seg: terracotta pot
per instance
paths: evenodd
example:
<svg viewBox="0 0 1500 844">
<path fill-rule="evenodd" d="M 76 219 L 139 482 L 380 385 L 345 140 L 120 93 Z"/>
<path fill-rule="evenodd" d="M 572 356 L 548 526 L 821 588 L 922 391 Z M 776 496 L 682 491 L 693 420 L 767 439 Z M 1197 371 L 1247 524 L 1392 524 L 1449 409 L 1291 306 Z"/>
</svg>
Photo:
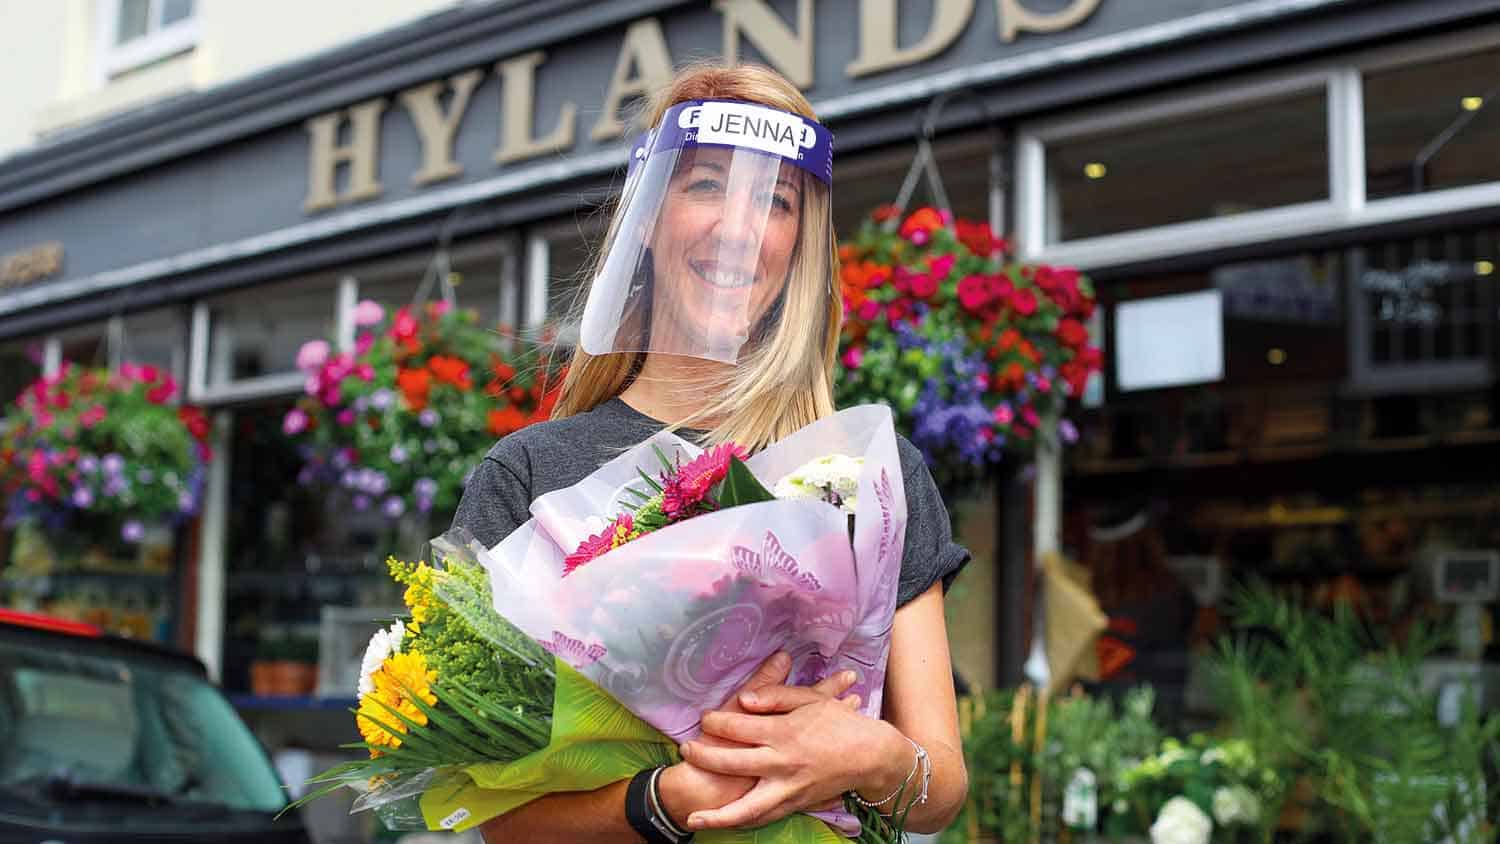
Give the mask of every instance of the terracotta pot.
<svg viewBox="0 0 1500 844">
<path fill-rule="evenodd" d="M 250 666 L 250 684 L 252 694 L 259 697 L 274 696 L 275 690 L 274 663 L 263 660 L 254 660 Z"/>
<path fill-rule="evenodd" d="M 316 683 L 316 666 L 310 663 L 281 660 L 270 663 L 269 673 L 271 688 L 269 695 L 274 696 L 300 696 L 312 693 Z"/>
</svg>

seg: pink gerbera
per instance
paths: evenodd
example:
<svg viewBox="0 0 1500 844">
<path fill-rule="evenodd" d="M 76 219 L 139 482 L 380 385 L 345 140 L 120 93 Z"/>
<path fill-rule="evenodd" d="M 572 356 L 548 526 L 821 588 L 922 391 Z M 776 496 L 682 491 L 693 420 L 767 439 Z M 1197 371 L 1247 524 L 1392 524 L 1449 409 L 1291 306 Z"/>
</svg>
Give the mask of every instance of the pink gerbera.
<svg viewBox="0 0 1500 844">
<path fill-rule="evenodd" d="M 733 443 L 724 443 L 709 449 L 687 464 L 680 467 L 663 485 L 662 511 L 672 522 L 691 515 L 693 510 L 703 503 L 712 487 L 724 478 L 728 471 L 731 457 L 745 460 L 749 456 L 745 448 Z"/>
<path fill-rule="evenodd" d="M 570 574 L 579 567 L 639 536 L 635 528 L 632 516 L 627 513 L 621 515 L 603 531 L 584 540 L 575 551 L 565 557 L 563 576 Z"/>
</svg>

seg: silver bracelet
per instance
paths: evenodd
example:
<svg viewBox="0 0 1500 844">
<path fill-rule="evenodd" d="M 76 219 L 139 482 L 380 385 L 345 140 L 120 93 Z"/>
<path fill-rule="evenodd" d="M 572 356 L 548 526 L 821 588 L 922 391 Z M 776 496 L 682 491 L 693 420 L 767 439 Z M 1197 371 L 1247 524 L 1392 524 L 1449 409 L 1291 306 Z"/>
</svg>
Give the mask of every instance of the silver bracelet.
<svg viewBox="0 0 1500 844">
<path fill-rule="evenodd" d="M 924 781 L 918 803 L 908 804 L 908 808 L 912 805 L 917 805 L 921 802 L 925 802 L 927 787 L 931 777 L 931 765 L 926 749 L 911 739 L 903 735 L 915 750 L 913 767 L 903 782 L 892 794 L 881 800 L 873 802 L 867 801 L 856 791 L 849 791 L 850 797 L 858 804 L 878 811 L 878 807 L 893 800 L 903 793 L 911 783 L 919 768 L 925 769 Z"/>
</svg>

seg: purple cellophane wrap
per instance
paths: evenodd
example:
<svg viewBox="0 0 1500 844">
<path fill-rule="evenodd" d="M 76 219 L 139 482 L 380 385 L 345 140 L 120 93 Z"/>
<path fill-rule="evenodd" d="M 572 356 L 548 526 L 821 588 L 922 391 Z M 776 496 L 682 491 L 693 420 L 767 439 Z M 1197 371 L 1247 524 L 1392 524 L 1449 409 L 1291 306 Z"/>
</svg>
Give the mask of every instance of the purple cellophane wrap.
<svg viewBox="0 0 1500 844">
<path fill-rule="evenodd" d="M 794 658 L 789 683 L 807 686 L 837 671 L 853 669 L 863 714 L 879 718 L 907 517 L 898 448 L 889 408 L 870 405 L 847 409 L 808 426 L 748 459 L 747 466 L 767 488 L 813 459 L 835 454 L 863 457 L 852 541 L 846 512 L 820 501 L 778 500 L 733 507 L 680 522 L 616 548 L 563 577 L 564 558 L 637 500 L 625 488 L 644 488 L 641 472 L 656 478 L 663 469 L 656 450 L 686 463 L 703 450 L 671 433 L 662 432 L 611 461 L 574 486 L 539 497 L 530 507 L 531 519 L 487 553 L 496 611 L 583 673 L 638 716 L 678 743 L 699 736 L 701 713 L 722 706 L 768 655 L 783 649 Z M 847 830 L 847 816 L 835 825 Z"/>
</svg>

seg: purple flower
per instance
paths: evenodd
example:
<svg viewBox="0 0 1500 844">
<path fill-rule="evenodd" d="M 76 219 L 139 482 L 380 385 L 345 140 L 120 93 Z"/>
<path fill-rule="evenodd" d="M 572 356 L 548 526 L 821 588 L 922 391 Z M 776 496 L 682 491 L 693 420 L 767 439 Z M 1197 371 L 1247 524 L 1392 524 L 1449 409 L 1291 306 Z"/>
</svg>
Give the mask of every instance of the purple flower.
<svg viewBox="0 0 1500 844">
<path fill-rule="evenodd" d="M 383 512 L 388 518 L 395 519 L 403 515 L 406 509 L 404 501 L 399 496 L 390 496 L 385 501 L 383 507 Z"/>
<path fill-rule="evenodd" d="M 369 470 L 365 486 L 365 490 L 372 495 L 377 496 L 382 495 L 389 490 L 389 481 L 386 475 L 380 472 L 373 470 Z"/>
<path fill-rule="evenodd" d="M 1065 443 L 1070 444 L 1077 442 L 1079 435 L 1078 428 L 1069 420 L 1063 419 L 1059 421 L 1058 428 L 1059 435 Z"/>
<path fill-rule="evenodd" d="M 299 472 L 296 479 L 298 484 L 304 487 L 311 486 L 314 482 L 314 474 L 310 466 L 304 466 Z"/>
<path fill-rule="evenodd" d="M 381 388 L 372 393 L 370 397 L 370 402 L 372 406 L 378 410 L 383 411 L 391 407 L 394 401 L 394 395 L 389 389 Z"/>
<path fill-rule="evenodd" d="M 150 484 L 155 478 L 154 472 L 148 468 L 140 468 L 136 474 L 136 478 L 139 483 L 146 484 Z"/>
<path fill-rule="evenodd" d="M 99 468 L 99 462 L 98 458 L 91 454 L 84 454 L 78 459 L 77 467 L 81 473 L 88 474 L 93 474 L 97 472 Z"/>
<path fill-rule="evenodd" d="M 409 455 L 407 451 L 399 444 L 394 444 L 391 448 L 389 454 L 391 461 L 397 464 L 402 464 L 408 459 Z"/>
<path fill-rule="evenodd" d="M 347 408 L 339 412 L 336 418 L 337 422 L 342 426 L 350 426 L 355 422 L 356 416 L 354 410 Z"/>
<path fill-rule="evenodd" d="M 433 439 L 426 439 L 423 444 L 424 451 L 429 454 L 434 453 L 438 450 L 438 443 Z"/>
<path fill-rule="evenodd" d="M 133 544 L 139 543 L 144 537 L 145 530 L 140 521 L 132 519 L 127 521 L 122 525 L 121 532 L 121 537 L 125 542 Z"/>
<path fill-rule="evenodd" d="M 77 487 L 70 498 L 74 506 L 80 509 L 86 509 L 92 506 L 94 499 L 92 492 L 86 487 Z"/>
<path fill-rule="evenodd" d="M 181 513 L 190 514 L 196 509 L 196 502 L 194 497 L 191 493 L 185 492 L 179 495 L 178 504 L 178 508 Z"/>
<path fill-rule="evenodd" d="M 359 511 L 364 511 L 368 509 L 371 503 L 369 497 L 362 495 L 355 495 L 352 501 L 354 508 Z"/>
<path fill-rule="evenodd" d="M 440 420 L 439 414 L 434 410 L 430 408 L 425 408 L 418 414 L 418 420 L 421 425 L 426 428 L 431 428 L 437 425 Z"/>
<path fill-rule="evenodd" d="M 431 510 L 432 506 L 432 499 L 424 497 L 419 497 L 417 500 L 417 507 L 418 511 L 425 514 Z"/>
<path fill-rule="evenodd" d="M 363 413 L 369 408 L 369 402 L 367 396 L 357 396 L 352 405 L 354 411 L 358 413 Z"/>
<path fill-rule="evenodd" d="M 438 486 L 435 480 L 424 477 L 416 480 L 413 486 L 414 491 L 418 497 L 431 498 L 435 496 Z"/>
<path fill-rule="evenodd" d="M 342 470 L 349 467 L 352 463 L 353 457 L 348 449 L 340 449 L 335 452 L 331 462 L 335 468 Z"/>
<path fill-rule="evenodd" d="M 107 475 L 118 475 L 123 471 L 125 464 L 123 459 L 119 454 L 111 453 L 103 457 L 102 466 Z"/>
<path fill-rule="evenodd" d="M 359 470 L 349 469 L 345 469 L 341 475 L 340 480 L 340 485 L 347 489 L 353 489 L 361 486 L 362 476 Z"/>
<path fill-rule="evenodd" d="M 293 408 L 287 412 L 284 418 L 282 427 L 285 435 L 292 436 L 299 434 L 306 430 L 308 425 L 308 415 L 300 408 Z"/>
</svg>

